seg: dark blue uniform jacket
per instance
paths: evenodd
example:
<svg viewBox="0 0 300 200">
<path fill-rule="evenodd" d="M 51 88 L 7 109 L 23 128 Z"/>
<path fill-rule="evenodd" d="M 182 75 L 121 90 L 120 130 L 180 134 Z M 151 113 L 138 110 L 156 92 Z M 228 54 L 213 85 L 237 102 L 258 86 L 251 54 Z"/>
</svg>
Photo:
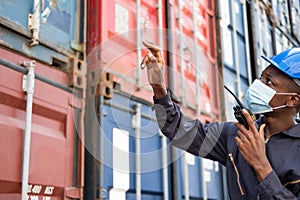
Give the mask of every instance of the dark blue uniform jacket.
<svg viewBox="0 0 300 200">
<path fill-rule="evenodd" d="M 178 106 L 172 102 L 169 94 L 161 99 L 154 99 L 156 115 L 160 128 L 164 134 L 170 139 L 172 144 L 197 156 L 204 157 L 219 162 L 227 168 L 227 180 L 229 195 L 232 200 L 238 200 L 242 199 L 253 200 L 262 199 L 267 200 L 276 199 L 289 200 L 300 199 L 300 123 L 291 128 L 283 132 L 273 135 L 266 144 L 266 154 L 272 166 L 273 170 L 263 181 L 258 182 L 255 171 L 244 159 L 239 150 L 234 139 L 237 135 L 237 129 L 232 122 L 203 124 L 198 120 L 190 120 L 183 116 Z M 258 121 L 259 126 L 262 123 Z"/>
</svg>

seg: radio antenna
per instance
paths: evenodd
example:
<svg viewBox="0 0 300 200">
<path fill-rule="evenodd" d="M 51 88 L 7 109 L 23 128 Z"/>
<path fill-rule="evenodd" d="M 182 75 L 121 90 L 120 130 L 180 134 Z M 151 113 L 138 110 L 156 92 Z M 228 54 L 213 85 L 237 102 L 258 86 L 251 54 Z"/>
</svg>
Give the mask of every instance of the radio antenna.
<svg viewBox="0 0 300 200">
<path fill-rule="evenodd" d="M 224 85 L 224 87 L 229 93 L 230 91 L 230 93 L 236 100 L 239 105 L 242 109 L 245 108 L 243 104 L 241 102 L 236 96 L 228 87 Z"/>
</svg>

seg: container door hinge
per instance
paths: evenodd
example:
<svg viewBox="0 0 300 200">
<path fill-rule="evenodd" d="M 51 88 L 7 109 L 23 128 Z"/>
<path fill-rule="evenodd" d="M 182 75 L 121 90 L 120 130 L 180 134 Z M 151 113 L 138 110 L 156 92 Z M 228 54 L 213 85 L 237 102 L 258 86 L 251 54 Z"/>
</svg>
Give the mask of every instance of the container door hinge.
<svg viewBox="0 0 300 200">
<path fill-rule="evenodd" d="M 82 188 L 70 187 L 69 188 L 65 188 L 65 193 L 67 198 L 74 199 L 83 199 L 83 190 Z"/>
<path fill-rule="evenodd" d="M 34 0 L 33 11 L 33 13 L 28 15 L 28 27 L 32 32 L 32 40 L 31 38 L 29 46 L 33 47 L 34 46 L 38 45 L 39 43 L 40 24 L 40 0 Z"/>
</svg>

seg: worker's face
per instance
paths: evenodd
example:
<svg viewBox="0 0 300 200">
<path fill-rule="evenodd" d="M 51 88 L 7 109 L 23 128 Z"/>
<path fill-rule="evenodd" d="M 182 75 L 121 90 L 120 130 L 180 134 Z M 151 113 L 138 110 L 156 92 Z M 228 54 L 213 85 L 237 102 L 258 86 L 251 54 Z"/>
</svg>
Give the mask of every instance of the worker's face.
<svg viewBox="0 0 300 200">
<path fill-rule="evenodd" d="M 289 86 L 291 86 L 291 84 L 294 84 L 292 80 L 286 75 L 276 68 L 274 66 L 270 65 L 262 72 L 260 79 L 262 82 L 279 93 L 285 93 L 289 92 Z M 279 95 L 275 95 L 272 99 L 269 104 L 271 107 L 275 107 L 279 106 L 286 105 L 289 97 L 288 95 L 283 95 L 285 96 Z"/>
</svg>

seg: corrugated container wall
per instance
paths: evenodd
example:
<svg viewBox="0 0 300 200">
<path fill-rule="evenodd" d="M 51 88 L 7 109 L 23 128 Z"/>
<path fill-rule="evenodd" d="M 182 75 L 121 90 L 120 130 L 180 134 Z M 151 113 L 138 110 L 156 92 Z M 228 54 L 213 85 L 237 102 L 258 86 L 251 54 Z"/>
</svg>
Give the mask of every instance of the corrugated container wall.
<svg viewBox="0 0 300 200">
<path fill-rule="evenodd" d="M 171 1 L 159 3 L 160 1 L 155 0 L 151 1 L 89 1 L 88 34 L 88 67 L 91 69 L 101 69 L 114 75 L 114 81 L 119 85 L 121 90 L 146 100 L 152 103 L 152 93 L 147 80 L 146 73 L 141 71 L 139 66 L 142 58 L 147 52 L 142 45 L 142 40 L 148 40 L 160 46 L 166 54 L 170 53 L 174 55 L 171 62 L 174 64 L 168 67 L 173 70 L 166 70 L 166 79 L 174 78 L 168 81 L 176 83 L 173 93 L 177 96 L 190 117 L 198 117 L 200 113 L 203 114 L 202 118 L 208 121 L 218 119 L 219 115 L 218 73 L 216 66 L 214 25 L 213 20 L 213 3 L 210 1 L 189 1 L 189 3 L 184 3 L 184 1 Z M 167 21 L 165 4 L 170 6 L 171 20 Z M 167 44 L 173 42 L 173 49 L 168 49 Z M 167 29 L 167 23 L 171 24 L 172 29 Z M 188 95 L 193 98 L 184 98 Z M 166 62 L 170 60 L 165 57 Z M 199 101 L 200 94 L 202 101 Z M 169 73 L 173 73 L 172 77 Z"/>
<path fill-rule="evenodd" d="M 135 0 L 124 1 L 118 0 L 106 1 L 88 0 L 88 42 L 87 46 L 88 80 L 88 100 L 90 107 L 86 110 L 92 110 L 94 114 L 88 115 L 90 127 L 95 127 L 100 123 L 99 129 L 95 128 L 87 131 L 87 153 L 86 166 L 92 166 L 93 170 L 86 171 L 86 185 L 85 198 L 90 199 L 100 198 L 117 199 L 198 199 L 202 198 L 215 199 L 222 199 L 219 164 L 204 160 L 170 147 L 165 137 L 159 133 L 154 113 L 151 109 L 153 93 L 146 76 L 146 71 L 141 71 L 140 64 L 147 51 L 142 45 L 142 40 L 147 40 L 161 47 L 164 53 L 166 64 L 165 76 L 168 86 L 173 91 L 174 97 L 182 106 L 183 111 L 189 118 L 198 118 L 205 123 L 220 119 L 219 92 L 219 81 L 216 59 L 214 24 L 214 6 L 212 1 L 185 1 Z M 94 177 L 93 180 L 87 177 Z"/>
<path fill-rule="evenodd" d="M 52 66 L 64 69 L 69 71 L 71 62 L 76 63 L 76 53 L 79 52 L 83 52 L 83 48 L 81 44 L 83 41 L 83 24 L 82 19 L 83 13 L 82 6 L 84 1 L 68 1 L 56 0 L 34 1 L 30 2 L 18 0 L 14 0 L 10 1 L 0 1 L 1 11 L 0 9 L 1 32 L 2 32 L 1 37 L 2 45 L 13 49 L 18 52 L 25 54 L 35 59 L 40 60 Z M 75 59 L 74 61 L 70 59 Z"/>
<path fill-rule="evenodd" d="M 292 47 L 300 47 L 300 27 L 299 23 L 300 17 L 300 2 L 293 0 L 294 1 L 285 0 L 281 1 L 273 0 L 272 1 L 265 3 L 261 1 L 256 1 L 252 4 L 251 9 L 253 15 L 252 22 L 252 32 L 257 33 L 253 35 L 253 54 L 256 59 L 256 63 L 254 63 L 256 68 L 256 74 L 258 77 L 262 69 L 266 67 L 267 63 L 265 63 L 259 56 L 264 55 L 270 57 L 282 51 Z"/>
<path fill-rule="evenodd" d="M 244 1 L 243 5 L 240 1 L 234 1 L 229 0 L 225 1 L 220 1 L 221 21 L 220 21 L 222 44 L 223 59 L 224 73 L 224 84 L 240 98 L 238 99 L 243 99 L 246 90 L 248 86 L 251 81 L 251 75 L 249 47 L 249 38 L 247 28 L 247 24 L 246 5 Z M 235 120 L 232 108 L 236 103 L 235 99 L 227 92 L 225 92 L 225 96 L 226 116 L 227 120 Z"/>
<path fill-rule="evenodd" d="M 170 1 L 171 7 L 170 11 L 171 15 L 169 25 L 172 29 L 172 49 L 168 49 L 173 55 L 172 65 L 168 66 L 173 69 L 170 71 L 169 78 L 173 78 L 171 81 L 178 84 L 174 84 L 174 88 L 171 88 L 184 108 L 185 113 L 191 117 L 198 117 L 204 121 L 211 121 L 218 118 L 219 110 L 218 76 L 218 72 L 216 68 L 215 45 L 214 40 L 215 42 L 214 24 L 212 19 L 214 18 L 213 5 L 212 1 L 189 1 L 187 2 L 178 0 L 180 1 Z"/>
<path fill-rule="evenodd" d="M 169 82 L 174 83 L 174 89 L 169 85 L 170 89 L 175 93 L 176 99 L 181 105 L 182 110 L 185 115 L 191 118 L 197 118 L 204 123 L 211 122 L 220 119 L 219 100 L 219 73 L 216 65 L 216 61 L 214 15 L 214 8 L 213 1 L 182 1 L 169 1 L 170 11 L 168 28 L 171 28 L 172 37 L 171 38 L 172 48 L 167 50 L 173 55 L 169 60 L 170 68 L 168 76 Z M 173 175 L 172 180 L 174 181 L 172 187 L 177 186 L 172 192 L 174 199 L 198 199 L 202 198 L 206 199 L 222 199 L 222 193 L 221 191 L 222 183 L 220 179 L 221 174 L 218 163 L 196 157 L 180 150 L 171 148 L 171 159 L 180 158 L 170 166 L 172 171 L 178 173 Z"/>
<path fill-rule="evenodd" d="M 84 41 L 84 21 L 84 1 L 42 0 L 27 1 L 17 0 L 6 1 L 0 0 L 0 59 L 1 63 L 0 84 L 0 105 L 1 109 L 0 122 L 0 157 L 1 161 L 0 172 L 0 199 L 21 199 L 21 184 L 23 189 L 23 198 L 36 199 L 81 199 L 83 195 L 83 169 L 84 153 L 81 137 L 83 137 L 82 124 L 85 87 Z M 35 75 L 34 86 L 31 81 L 33 69 Z M 32 113 L 30 106 L 31 93 L 33 94 Z M 27 165 L 27 157 L 29 162 L 29 169 Z M 28 185 L 26 185 L 26 178 L 28 178 Z M 34 68 L 28 68 L 28 64 Z"/>
</svg>

